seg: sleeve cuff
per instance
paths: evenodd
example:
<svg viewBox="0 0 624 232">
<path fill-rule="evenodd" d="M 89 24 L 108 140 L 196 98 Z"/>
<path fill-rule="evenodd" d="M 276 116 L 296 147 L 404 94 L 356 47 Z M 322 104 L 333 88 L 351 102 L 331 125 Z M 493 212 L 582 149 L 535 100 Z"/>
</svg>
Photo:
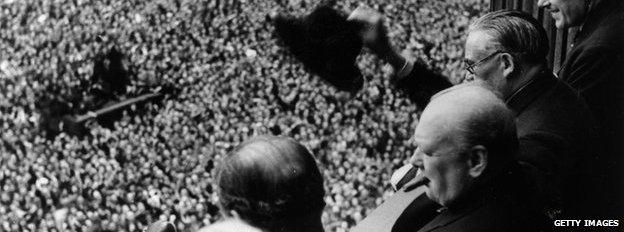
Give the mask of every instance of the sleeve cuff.
<svg viewBox="0 0 624 232">
<path fill-rule="evenodd" d="M 403 79 L 405 77 L 411 72 L 414 67 L 414 64 L 412 60 L 406 59 L 406 63 L 405 64 L 400 70 L 396 71 L 395 75 L 397 80 Z"/>
</svg>

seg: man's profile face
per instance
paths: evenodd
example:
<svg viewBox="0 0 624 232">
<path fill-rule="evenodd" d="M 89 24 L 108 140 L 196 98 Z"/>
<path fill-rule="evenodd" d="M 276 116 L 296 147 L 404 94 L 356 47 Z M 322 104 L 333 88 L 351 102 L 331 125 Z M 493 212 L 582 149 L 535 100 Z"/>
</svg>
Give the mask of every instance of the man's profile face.
<svg viewBox="0 0 624 232">
<path fill-rule="evenodd" d="M 472 79 L 480 80 L 484 82 L 495 90 L 501 92 L 503 92 L 506 86 L 505 79 L 503 76 L 502 72 L 498 67 L 499 63 L 498 59 L 500 54 L 495 54 L 498 50 L 495 46 L 496 43 L 491 36 L 484 32 L 479 30 L 475 31 L 471 31 L 468 35 L 466 39 L 464 55 L 464 62 L 468 65 L 474 65 L 474 75 L 470 74 L 467 75 L 468 82 Z"/>
<path fill-rule="evenodd" d="M 555 26 L 559 29 L 564 29 L 582 24 L 588 10 L 588 6 L 585 4 L 585 0 L 539 0 L 538 6 L 543 7 L 549 12 L 551 16 L 555 21 Z"/>
<path fill-rule="evenodd" d="M 413 165 L 419 168 L 423 175 L 429 182 L 425 184 L 426 188 L 426 195 L 432 200 L 444 206 L 451 204 L 462 194 L 466 191 L 472 182 L 468 173 L 469 169 L 468 162 L 461 144 L 461 132 L 457 130 L 456 124 L 457 122 L 452 113 L 443 107 L 428 107 L 423 113 L 415 132 L 414 138 L 417 148 L 411 160 Z"/>
</svg>

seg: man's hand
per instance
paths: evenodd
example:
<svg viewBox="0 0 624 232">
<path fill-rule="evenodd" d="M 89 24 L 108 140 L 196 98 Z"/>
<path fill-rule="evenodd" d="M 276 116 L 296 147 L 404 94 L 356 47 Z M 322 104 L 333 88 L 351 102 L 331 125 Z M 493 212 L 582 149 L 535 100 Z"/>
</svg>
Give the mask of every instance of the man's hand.
<svg viewBox="0 0 624 232">
<path fill-rule="evenodd" d="M 419 169 L 418 172 L 413 180 L 412 180 L 406 184 L 405 185 L 404 187 L 406 192 L 407 192 L 411 191 L 428 183 L 430 181 L 422 175 Z"/>
<path fill-rule="evenodd" d="M 393 187 L 394 191 L 397 191 L 401 189 L 408 183 L 413 180 L 416 175 L 417 171 L 417 167 L 416 169 L 412 164 L 407 164 L 393 172 L 390 181 L 392 187 Z"/>
<path fill-rule="evenodd" d="M 413 66 L 407 59 L 397 52 L 390 42 L 387 35 L 387 30 L 384 24 L 383 16 L 379 13 L 363 5 L 355 9 L 349 16 L 347 20 L 359 23 L 363 26 L 360 31 L 360 36 L 365 47 L 369 48 L 374 53 L 392 66 L 396 73 L 395 77 L 403 77 L 408 74 Z"/>
<path fill-rule="evenodd" d="M 393 173 L 390 181 L 392 186 L 395 191 L 398 191 L 402 189 L 406 192 L 411 191 L 429 182 L 429 180 L 423 176 L 421 170 L 411 164 L 407 164 L 397 170 Z"/>
<path fill-rule="evenodd" d="M 365 46 L 369 48 L 375 54 L 385 59 L 385 58 L 389 53 L 394 52 L 392 46 L 389 41 L 387 35 L 387 30 L 383 24 L 383 17 L 380 13 L 373 10 L 366 6 L 361 5 L 350 14 L 347 20 L 357 22 L 361 24 L 362 28 L 360 32 L 360 35 Z"/>
</svg>

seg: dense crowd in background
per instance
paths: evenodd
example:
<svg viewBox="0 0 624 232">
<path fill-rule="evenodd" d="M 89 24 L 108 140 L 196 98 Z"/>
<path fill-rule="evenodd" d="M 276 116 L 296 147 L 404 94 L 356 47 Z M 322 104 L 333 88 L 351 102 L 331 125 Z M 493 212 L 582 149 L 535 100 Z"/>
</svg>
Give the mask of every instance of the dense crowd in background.
<svg viewBox="0 0 624 232">
<path fill-rule="evenodd" d="M 414 149 L 409 139 L 417 120 L 418 107 L 392 89 L 389 78 L 393 71 L 374 56 L 364 53 L 357 60 L 366 81 L 365 87 L 355 95 L 341 93 L 309 73 L 277 42 L 266 16 L 271 10 L 301 15 L 316 5 L 317 1 L 194 0 L 116 1 L 62 0 L 3 0 L 0 6 L 0 231 L 137 231 L 158 218 L 173 221 L 180 231 L 194 231 L 219 219 L 214 182 L 214 169 L 219 159 L 243 140 L 259 134 L 275 134 L 293 137 L 308 147 L 316 157 L 325 179 L 327 206 L 322 218 L 327 231 L 347 231 L 393 192 L 388 182 L 392 171 L 405 163 Z M 460 81 L 464 31 L 470 21 L 489 8 L 484 1 L 424 1 L 347 0 L 337 2 L 337 7 L 348 13 L 363 2 L 387 16 L 391 40 L 413 58 L 425 61 L 456 81 Z M 50 137 L 40 128 L 43 98 L 64 102 L 71 108 L 80 108 L 81 101 L 89 97 L 85 85 L 93 77 L 94 57 L 113 48 L 124 54 L 127 69 L 133 74 L 127 90 L 127 96 L 138 95 L 140 86 L 155 89 L 163 85 L 174 85 L 180 93 L 165 97 L 162 103 L 145 105 L 140 113 L 126 112 L 112 129 L 89 122 L 87 136 L 77 137 L 63 133 Z"/>
</svg>

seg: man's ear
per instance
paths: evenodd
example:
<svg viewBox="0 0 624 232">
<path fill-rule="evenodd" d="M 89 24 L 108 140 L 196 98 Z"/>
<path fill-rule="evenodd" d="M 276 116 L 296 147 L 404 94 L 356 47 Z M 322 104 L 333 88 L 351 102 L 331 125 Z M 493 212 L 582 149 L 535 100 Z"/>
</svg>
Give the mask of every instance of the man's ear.
<svg viewBox="0 0 624 232">
<path fill-rule="evenodd" d="M 501 56 L 500 55 L 502 61 L 503 75 L 505 79 L 511 78 L 513 73 L 515 72 L 518 67 L 513 57 L 508 53 L 502 53 Z"/>
<path fill-rule="evenodd" d="M 476 145 L 471 148 L 469 155 L 468 163 L 469 167 L 469 175 L 474 178 L 481 176 L 484 172 L 488 164 L 488 149 L 481 145 Z"/>
</svg>

